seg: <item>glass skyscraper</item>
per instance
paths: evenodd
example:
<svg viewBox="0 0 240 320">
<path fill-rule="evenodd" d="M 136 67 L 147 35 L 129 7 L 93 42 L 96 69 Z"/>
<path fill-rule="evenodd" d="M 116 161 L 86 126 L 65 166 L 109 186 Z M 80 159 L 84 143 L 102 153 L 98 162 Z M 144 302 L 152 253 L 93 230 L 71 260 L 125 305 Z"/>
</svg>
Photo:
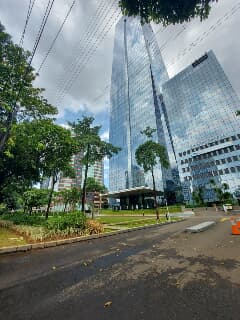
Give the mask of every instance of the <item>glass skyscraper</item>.
<svg viewBox="0 0 240 320">
<path fill-rule="evenodd" d="M 240 109 L 240 101 L 230 83 L 227 77 L 212 51 L 210 51 L 186 68 L 163 85 L 163 108 L 166 112 L 170 133 L 174 148 L 184 193 L 184 197 L 186 201 L 191 201 L 191 192 L 195 189 L 201 187 L 204 189 L 204 195 L 205 201 L 212 201 L 216 200 L 212 187 L 209 181 L 213 178 L 217 184 L 226 183 L 228 184 L 232 193 L 240 184 L 240 117 L 236 117 L 236 111 Z"/>
<path fill-rule="evenodd" d="M 148 139 L 140 133 L 148 126 L 156 130 L 153 136 L 153 140 L 163 145 L 167 148 L 172 167 L 176 167 L 174 160 L 171 142 L 168 133 L 168 128 L 162 107 L 161 94 L 162 90 L 162 86 L 168 79 L 168 75 L 161 56 L 159 48 L 151 27 L 148 23 L 142 26 L 138 18 L 127 18 L 123 17 L 116 26 L 112 69 L 111 90 L 110 131 L 110 143 L 121 148 L 121 151 L 110 159 L 109 183 L 110 191 L 115 191 L 143 186 L 152 188 L 152 179 L 150 174 L 145 174 L 142 168 L 137 165 L 135 158 L 135 152 L 138 146 Z M 168 184 L 172 184 L 172 171 L 164 169 L 160 165 L 155 167 L 156 186 L 158 190 L 166 189 Z"/>
</svg>

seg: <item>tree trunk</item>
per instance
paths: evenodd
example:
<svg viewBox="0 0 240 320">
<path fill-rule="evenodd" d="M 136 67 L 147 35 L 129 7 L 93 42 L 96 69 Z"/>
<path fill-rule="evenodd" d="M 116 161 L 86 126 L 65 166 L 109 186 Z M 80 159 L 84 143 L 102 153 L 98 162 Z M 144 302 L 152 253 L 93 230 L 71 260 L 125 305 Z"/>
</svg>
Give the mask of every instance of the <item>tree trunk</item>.
<svg viewBox="0 0 240 320">
<path fill-rule="evenodd" d="M 86 185 L 88 170 L 89 165 L 88 162 L 90 147 L 89 143 L 87 146 L 86 162 L 85 169 L 85 170 L 83 186 L 82 195 L 82 206 L 81 211 L 84 212 L 85 212 L 85 207 L 86 191 Z"/>
<path fill-rule="evenodd" d="M 156 215 L 158 221 L 159 219 L 159 214 L 157 206 L 157 195 L 155 181 L 153 170 L 153 167 L 151 170 L 153 185 L 154 202 L 154 207 L 156 211 Z"/>
<path fill-rule="evenodd" d="M 69 201 L 66 201 L 65 203 L 63 212 L 65 213 L 67 205 Z"/>
<path fill-rule="evenodd" d="M 0 155 L 3 152 L 4 148 L 9 137 L 13 122 L 16 120 L 17 113 L 19 108 L 17 105 L 15 105 L 12 112 L 9 112 L 8 117 L 6 121 L 6 131 L 0 135 Z"/>
<path fill-rule="evenodd" d="M 48 219 L 49 212 L 52 199 L 53 191 L 54 191 L 54 187 L 57 181 L 57 174 L 54 174 L 52 177 L 52 186 L 50 191 L 49 196 L 48 204 L 45 216 L 46 219 Z"/>
</svg>

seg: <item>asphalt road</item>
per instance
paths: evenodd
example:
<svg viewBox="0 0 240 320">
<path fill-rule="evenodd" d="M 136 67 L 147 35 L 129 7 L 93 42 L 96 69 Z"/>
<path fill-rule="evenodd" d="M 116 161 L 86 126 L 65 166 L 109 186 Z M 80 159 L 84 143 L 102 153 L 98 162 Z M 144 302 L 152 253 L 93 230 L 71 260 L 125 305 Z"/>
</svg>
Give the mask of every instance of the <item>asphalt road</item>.
<svg viewBox="0 0 240 320">
<path fill-rule="evenodd" d="M 163 320 L 182 319 L 186 320 L 199 319 L 209 320 L 214 319 L 240 319 L 240 236 L 232 236 L 230 230 L 230 221 L 222 221 L 219 214 L 209 212 L 179 223 L 137 231 L 75 244 L 22 253 L 0 256 L 0 320 L 12 319 L 16 320 L 59 319 L 73 319 L 88 320 L 115 319 L 146 320 L 159 319 Z M 186 226 L 190 226 L 206 220 L 214 220 L 218 221 L 217 225 L 207 231 L 197 234 L 188 234 L 183 232 Z M 103 307 L 107 301 L 109 306 Z"/>
</svg>

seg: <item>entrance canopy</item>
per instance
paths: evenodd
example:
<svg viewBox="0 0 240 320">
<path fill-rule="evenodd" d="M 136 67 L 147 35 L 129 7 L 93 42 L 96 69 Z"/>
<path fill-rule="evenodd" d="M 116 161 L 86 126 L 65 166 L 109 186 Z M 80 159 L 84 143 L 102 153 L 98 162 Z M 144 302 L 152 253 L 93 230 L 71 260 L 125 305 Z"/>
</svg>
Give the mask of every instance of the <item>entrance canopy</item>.
<svg viewBox="0 0 240 320">
<path fill-rule="evenodd" d="M 141 186 L 142 187 L 137 187 L 128 189 L 124 189 L 117 191 L 107 193 L 102 195 L 110 198 L 119 198 L 128 196 L 145 194 L 149 194 L 153 195 L 154 190 L 149 187 Z M 160 191 L 157 191 L 158 196 L 159 195 L 161 195 L 164 193 Z"/>
<path fill-rule="evenodd" d="M 127 189 L 123 189 L 118 191 L 106 193 L 107 194 L 101 195 L 111 199 L 110 202 L 114 207 L 116 204 L 116 199 L 120 199 L 120 204 L 118 201 L 118 206 L 119 204 L 121 209 L 127 209 L 146 208 L 150 208 L 154 207 L 154 203 L 153 196 L 154 192 L 152 188 L 143 186 L 139 187 L 131 188 Z M 159 196 L 163 195 L 163 191 L 156 191 L 157 195 Z"/>
</svg>

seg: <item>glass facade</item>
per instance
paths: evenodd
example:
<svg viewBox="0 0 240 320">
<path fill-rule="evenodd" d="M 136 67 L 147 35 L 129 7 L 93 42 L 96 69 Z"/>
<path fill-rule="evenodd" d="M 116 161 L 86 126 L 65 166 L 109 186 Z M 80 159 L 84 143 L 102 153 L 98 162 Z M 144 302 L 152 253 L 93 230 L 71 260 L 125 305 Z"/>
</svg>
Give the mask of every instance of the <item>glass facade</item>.
<svg viewBox="0 0 240 320">
<path fill-rule="evenodd" d="M 136 18 L 127 18 L 123 17 L 116 26 L 112 69 L 111 90 L 110 131 L 110 143 L 121 148 L 121 151 L 110 159 L 109 183 L 110 191 L 115 191 L 143 186 L 152 187 L 152 179 L 150 173 L 144 173 L 142 168 L 137 165 L 135 158 L 135 152 L 139 145 L 145 142 L 147 138 L 139 132 L 143 131 L 147 126 L 156 129 L 153 140 L 167 147 L 169 155 L 172 165 L 176 167 L 176 163 L 172 155 L 171 143 L 168 134 L 168 128 L 162 108 L 161 98 L 162 84 L 168 80 L 168 75 L 161 56 L 159 48 L 151 27 L 149 24 L 141 25 L 140 21 Z M 156 186 L 158 190 L 162 190 L 166 188 L 168 181 L 172 181 L 172 177 L 171 170 L 162 170 L 161 165 L 155 167 Z"/>
<path fill-rule="evenodd" d="M 209 182 L 212 178 L 217 184 L 226 183 L 230 186 L 230 192 L 234 192 L 240 184 L 240 117 L 236 117 L 236 111 L 240 109 L 240 101 L 230 83 L 227 77 L 212 51 L 204 55 L 192 64 L 163 85 L 163 107 L 166 111 L 167 117 L 167 121 L 171 135 L 184 193 L 184 197 L 186 201 L 191 201 L 191 192 L 198 187 L 203 187 L 205 201 L 215 201 L 215 195 Z"/>
</svg>

